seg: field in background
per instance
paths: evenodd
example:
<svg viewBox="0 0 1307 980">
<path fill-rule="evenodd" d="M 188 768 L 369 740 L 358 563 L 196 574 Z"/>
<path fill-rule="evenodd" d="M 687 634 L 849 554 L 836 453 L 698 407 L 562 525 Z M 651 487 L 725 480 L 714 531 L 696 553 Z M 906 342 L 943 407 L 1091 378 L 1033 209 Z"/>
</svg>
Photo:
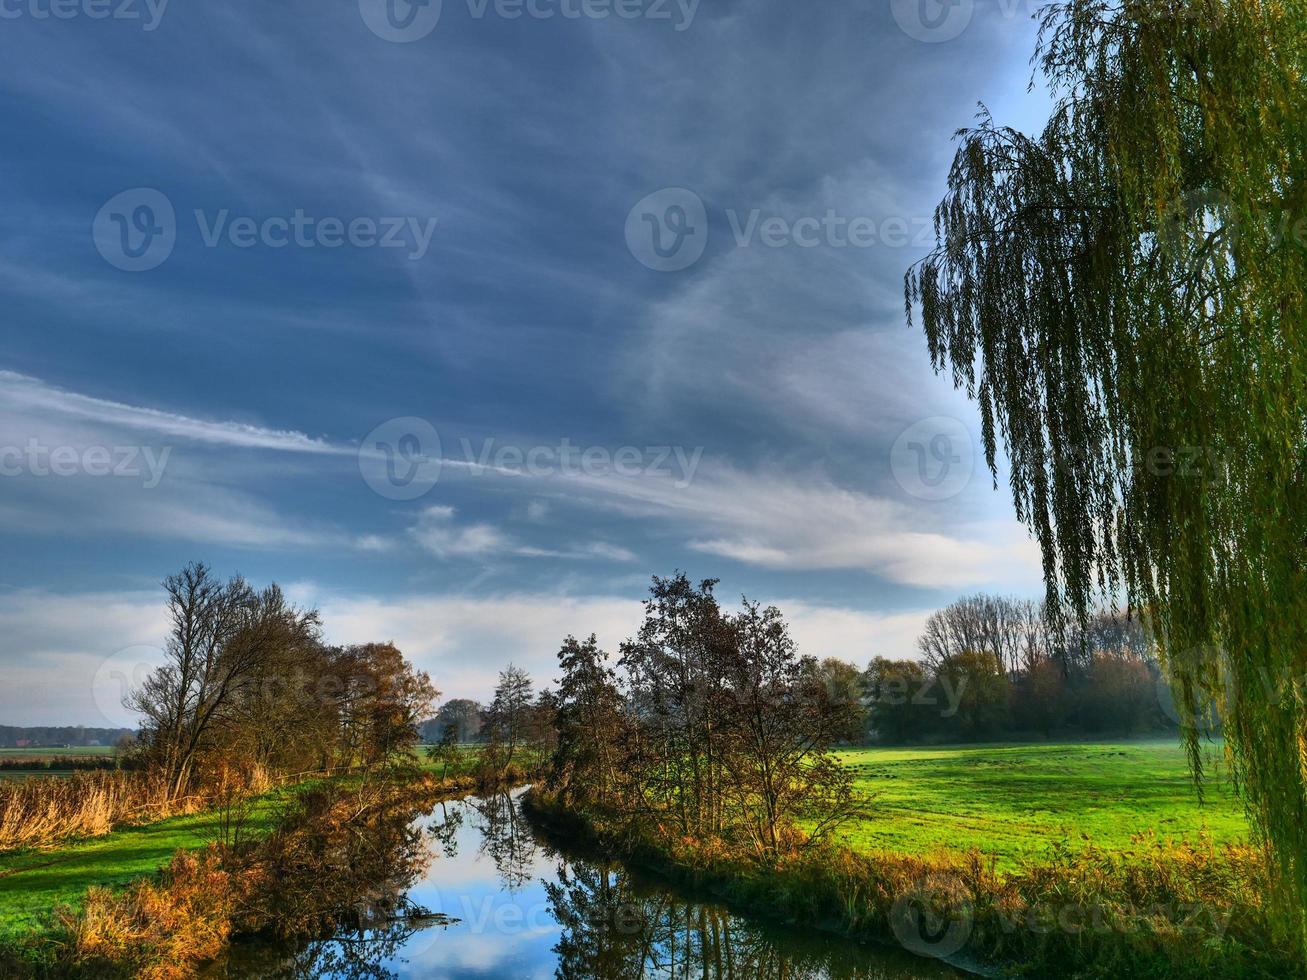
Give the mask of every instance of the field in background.
<svg viewBox="0 0 1307 980">
<path fill-rule="evenodd" d="M 112 746 L 90 746 L 88 747 L 53 748 L 0 748 L 0 759 L 32 759 L 102 757 L 112 757 L 117 750 Z"/>
<path fill-rule="evenodd" d="M 1246 841 L 1249 833 L 1241 807 L 1221 771 L 1219 745 L 1212 745 L 1205 804 L 1200 803 L 1182 751 L 1174 739 L 1141 741 L 1007 744 L 918 748 L 867 748 L 839 752 L 840 759 L 855 772 L 856 789 L 867 800 L 872 815 L 844 829 L 844 838 L 855 847 L 919 854 L 941 849 L 959 851 L 974 847 L 998 857 L 1000 867 L 1010 868 L 1023 861 L 1042 859 L 1056 842 L 1065 841 L 1076 847 L 1090 843 L 1109 850 L 1128 851 L 1134 834 L 1152 831 L 1161 839 L 1195 839 L 1207 832 L 1217 843 Z"/>
<path fill-rule="evenodd" d="M 118 753 L 114 746 L 91 746 L 87 747 L 53 748 L 0 748 L 0 780 L 29 778 L 34 775 L 58 776 L 71 774 L 72 768 L 46 768 L 44 764 L 48 762 L 62 763 L 66 761 L 111 759 Z M 27 769 L 28 764 L 33 768 Z"/>
</svg>

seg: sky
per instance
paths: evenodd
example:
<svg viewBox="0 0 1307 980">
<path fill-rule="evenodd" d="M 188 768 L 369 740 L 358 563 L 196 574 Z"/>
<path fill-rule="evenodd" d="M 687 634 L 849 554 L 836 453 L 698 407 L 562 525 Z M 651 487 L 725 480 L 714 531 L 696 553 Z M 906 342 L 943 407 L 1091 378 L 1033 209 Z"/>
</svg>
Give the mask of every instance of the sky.
<svg viewBox="0 0 1307 980">
<path fill-rule="evenodd" d="M 651 574 L 715 578 L 727 606 L 745 596 L 781 607 L 803 652 L 864 663 L 873 656 L 907 656 L 928 613 L 966 592 L 1040 593 L 1038 549 L 1014 518 L 1001 466 L 997 491 L 983 461 L 975 405 L 931 369 L 922 332 L 904 321 L 902 274 L 933 244 L 931 213 L 945 190 L 955 133 L 985 103 L 1000 121 L 1032 130 L 1048 111 L 1045 94 L 1027 91 L 1036 32 L 1024 0 L 529 0 L 286 0 L 0 0 L 0 126 L 6 135 L 0 196 L 0 665 L 0 724 L 130 724 L 120 693 L 157 661 L 167 629 L 159 582 L 192 559 L 286 589 L 298 604 L 320 608 L 330 642 L 395 641 L 449 697 L 485 698 L 509 660 L 548 683 L 563 636 L 595 632 L 610 651 L 636 631 Z"/>
</svg>

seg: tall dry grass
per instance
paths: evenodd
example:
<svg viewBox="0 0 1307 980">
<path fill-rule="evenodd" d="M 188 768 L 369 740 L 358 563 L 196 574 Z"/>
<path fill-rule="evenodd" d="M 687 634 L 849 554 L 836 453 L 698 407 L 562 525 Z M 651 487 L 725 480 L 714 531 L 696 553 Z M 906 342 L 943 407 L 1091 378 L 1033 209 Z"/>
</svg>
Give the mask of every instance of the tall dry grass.
<svg viewBox="0 0 1307 980">
<path fill-rule="evenodd" d="M 88 892 L 81 911 L 61 910 L 56 917 L 63 939 L 58 971 L 69 976 L 100 977 L 133 977 L 142 980 L 177 980 L 194 975 L 197 965 L 216 956 L 225 947 L 231 932 L 231 917 L 248 885 L 246 872 L 225 869 L 224 850 L 214 845 L 201 854 L 179 852 L 159 879 L 140 879 L 121 892 L 97 886 Z"/>
<path fill-rule="evenodd" d="M 261 793 L 274 784 L 262 769 L 240 772 L 222 768 L 203 786 L 185 797 L 168 799 L 166 781 L 149 771 L 80 772 L 66 778 L 38 776 L 20 780 L 0 781 L 0 853 L 13 850 L 51 847 L 71 838 L 101 836 L 120 826 L 139 824 L 207 809 L 234 792 Z"/>
<path fill-rule="evenodd" d="M 91 888 L 78 909 L 57 909 L 50 931 L 31 935 L 14 947 L 0 947 L 0 977 L 28 980 L 50 977 L 69 978 L 175 980 L 193 976 L 237 934 L 262 934 L 298 939 L 327 934 L 338 924 L 361 924 L 364 914 L 388 922 L 392 901 L 398 909 L 412 880 L 429 858 L 421 832 L 413 828 L 414 817 L 429 810 L 434 800 L 473 789 L 468 777 L 440 780 L 424 777 L 407 782 L 365 781 L 360 785 L 329 784 L 302 789 L 282 814 L 277 829 L 265 839 L 232 845 L 215 842 L 202 852 L 180 852 L 160 875 L 138 880 L 121 889 Z"/>
</svg>

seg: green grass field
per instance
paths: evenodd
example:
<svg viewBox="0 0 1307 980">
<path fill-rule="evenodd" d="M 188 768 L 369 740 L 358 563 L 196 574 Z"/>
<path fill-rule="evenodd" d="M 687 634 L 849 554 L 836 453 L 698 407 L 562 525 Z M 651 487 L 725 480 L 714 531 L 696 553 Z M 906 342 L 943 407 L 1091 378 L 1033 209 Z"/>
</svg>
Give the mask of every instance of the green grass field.
<svg viewBox="0 0 1307 980">
<path fill-rule="evenodd" d="M 115 886 L 152 873 L 167 864 L 177 849 L 201 848 L 219 835 L 219 820 L 213 813 L 206 813 L 173 818 L 140 827 L 125 828 L 105 836 L 74 843 L 51 850 L 0 854 L 0 940 L 11 938 L 40 924 L 43 915 L 59 904 L 77 905 L 89 886 L 97 884 Z M 255 800 L 244 832 L 256 835 L 271 831 L 279 808 L 289 797 L 289 790 L 280 790 Z"/>
<path fill-rule="evenodd" d="M 855 847 L 920 854 L 976 848 L 995 856 L 1003 869 L 1044 857 L 1054 843 L 1065 840 L 1076 846 L 1089 842 L 1111 850 L 1127 850 L 1135 833 L 1154 831 L 1160 839 L 1195 839 L 1206 831 L 1217 843 L 1247 840 L 1247 823 L 1227 781 L 1218 772 L 1219 746 L 1213 746 L 1205 803 L 1200 803 L 1176 739 L 1116 742 L 1006 744 L 917 748 L 868 748 L 840 752 L 840 757 L 855 773 L 857 791 L 868 801 L 871 816 L 843 830 L 844 838 Z"/>
<path fill-rule="evenodd" d="M 29 778 L 34 775 L 58 776 L 71 774 L 72 770 L 36 768 L 42 763 L 53 760 L 102 759 L 111 758 L 118 752 L 114 746 L 94 746 L 61 749 L 43 748 L 0 748 L 0 762 L 8 764 L 31 764 L 34 768 L 29 771 L 22 768 L 0 770 L 0 780 Z"/>
</svg>

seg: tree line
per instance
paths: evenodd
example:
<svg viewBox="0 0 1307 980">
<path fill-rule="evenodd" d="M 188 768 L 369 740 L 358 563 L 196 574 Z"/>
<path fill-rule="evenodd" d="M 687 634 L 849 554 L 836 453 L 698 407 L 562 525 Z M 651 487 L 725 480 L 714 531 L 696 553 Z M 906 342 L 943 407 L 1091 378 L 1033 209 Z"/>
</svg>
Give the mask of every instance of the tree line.
<svg viewBox="0 0 1307 980">
<path fill-rule="evenodd" d="M 1095 612 L 1083 626 L 1062 627 L 1052 622 L 1041 602 L 979 594 L 965 597 L 932 614 L 918 640 L 919 660 L 894 660 L 877 657 L 860 674 L 837 662 L 825 664 L 829 677 L 863 705 L 866 738 L 886 743 L 931 740 L 970 740 L 1014 735 L 1051 737 L 1056 734 L 1135 734 L 1176 729 L 1165 683 L 1148 633 L 1141 620 L 1110 611 Z"/>
<path fill-rule="evenodd" d="M 919 638 L 917 659 L 872 658 L 862 667 L 838 657 L 802 660 L 812 680 L 821 684 L 840 718 L 832 739 L 843 744 L 883 744 L 1085 734 L 1133 735 L 1177 729 L 1152 643 L 1141 620 L 1105 610 L 1091 616 L 1084 627 L 1059 630 L 1038 601 L 982 594 L 963 597 L 929 617 Z M 697 651 L 683 647 L 694 629 L 715 628 L 758 644 L 783 624 L 777 611 L 750 607 L 727 626 L 709 588 L 700 587 L 695 598 L 678 593 L 677 602 L 659 592 L 657 616 L 643 625 L 640 638 L 621 647 L 621 664 L 628 682 L 647 708 L 668 703 L 667 656 L 676 661 L 677 685 L 708 684 L 698 672 L 726 669 L 710 664 L 719 654 L 710 637 L 696 634 Z M 531 680 L 514 665 L 502 673 L 491 705 L 464 698 L 447 701 L 421 729 L 427 743 L 483 743 L 511 761 L 524 741 L 547 753 L 552 750 L 551 718 L 570 695 L 574 669 L 601 670 L 594 638 L 583 642 L 570 639 L 563 649 L 564 688 L 532 696 Z M 702 725 L 699 708 L 682 693 L 677 703 L 688 738 Z M 787 630 L 783 640 L 771 636 L 771 643 L 791 644 Z"/>
</svg>

